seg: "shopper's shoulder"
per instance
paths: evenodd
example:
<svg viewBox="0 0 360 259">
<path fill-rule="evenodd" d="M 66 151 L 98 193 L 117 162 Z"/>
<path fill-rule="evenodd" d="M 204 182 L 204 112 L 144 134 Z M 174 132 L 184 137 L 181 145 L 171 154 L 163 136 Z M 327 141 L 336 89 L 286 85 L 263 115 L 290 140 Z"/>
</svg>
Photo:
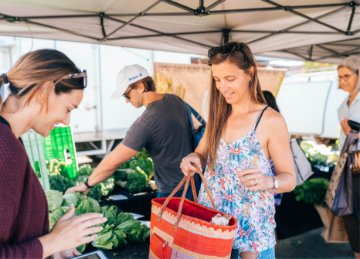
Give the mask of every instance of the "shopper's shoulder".
<svg viewBox="0 0 360 259">
<path fill-rule="evenodd" d="M 2 177 L 8 177 L 8 175 L 17 175 L 21 176 L 18 171 L 19 168 L 23 168 L 27 159 L 25 151 L 21 145 L 21 144 L 15 137 L 12 133 L 7 126 L 0 125 L 0 169 Z"/>
<path fill-rule="evenodd" d="M 0 156 L 4 157 L 6 153 L 7 154 L 11 154 L 14 158 L 14 155 L 18 160 L 22 157 L 26 157 L 25 149 L 24 148 L 22 144 L 13 134 L 11 130 L 8 126 L 1 124 L 0 125 Z"/>
<path fill-rule="evenodd" d="M 278 127 L 285 126 L 285 120 L 283 116 L 278 112 L 271 108 L 268 108 L 264 113 L 263 115 L 262 122 L 265 126 L 266 124 L 266 128 L 270 129 L 274 128 L 275 129 Z"/>
<path fill-rule="evenodd" d="M 356 109 L 356 110 L 360 112 L 360 91 L 355 98 L 351 106 L 351 107 Z"/>
<path fill-rule="evenodd" d="M 164 98 L 168 98 L 166 99 L 170 101 L 183 102 L 183 100 L 178 96 L 174 94 L 165 94 Z"/>
<path fill-rule="evenodd" d="M 14 150 L 16 147 L 18 142 L 15 137 L 7 125 L 0 124 L 0 153 L 4 150 L 10 151 L 8 150 Z"/>
<path fill-rule="evenodd" d="M 141 127 L 142 125 L 146 125 L 149 121 L 149 115 L 150 113 L 145 111 L 145 112 L 138 117 L 133 123 L 131 126 L 132 127 Z"/>
</svg>

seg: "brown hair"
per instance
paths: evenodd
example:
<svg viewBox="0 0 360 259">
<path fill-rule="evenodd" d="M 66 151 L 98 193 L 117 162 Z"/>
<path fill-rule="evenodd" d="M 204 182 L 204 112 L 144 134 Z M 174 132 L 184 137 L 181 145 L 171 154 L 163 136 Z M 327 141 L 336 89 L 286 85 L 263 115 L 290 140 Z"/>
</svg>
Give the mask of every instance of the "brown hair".
<svg viewBox="0 0 360 259">
<path fill-rule="evenodd" d="M 134 89 L 138 87 L 139 83 L 142 82 L 144 84 L 145 88 L 145 92 L 155 92 L 156 90 L 156 88 L 154 80 L 149 76 L 146 77 L 134 83 L 129 85 L 128 88 Z"/>
<path fill-rule="evenodd" d="M 223 45 L 209 49 L 208 54 L 209 59 L 208 63 L 210 66 L 228 61 L 235 65 L 246 73 L 250 75 L 251 79 L 249 82 L 249 88 L 251 100 L 254 103 L 261 104 L 265 104 L 266 102 L 261 90 L 260 83 L 258 77 L 256 65 L 254 57 L 249 47 L 245 43 L 239 42 L 230 42 Z M 223 128 L 231 112 L 231 105 L 228 104 L 225 99 L 216 87 L 215 80 L 212 78 L 211 90 L 210 88 L 209 116 L 206 128 L 207 133 L 206 136 L 207 148 L 209 159 L 209 166 L 212 167 L 216 159 L 216 154 Z"/>
<path fill-rule="evenodd" d="M 57 94 L 66 93 L 75 90 L 83 90 L 86 86 L 86 78 L 66 78 L 68 75 L 81 72 L 71 60 L 62 52 L 52 49 L 43 49 L 39 50 L 33 51 L 22 56 L 10 69 L 4 76 L 0 76 L 0 87 L 4 87 L 4 77 L 6 78 L 9 84 L 11 95 L 19 98 L 27 95 L 26 104 L 28 104 L 45 82 L 50 81 L 55 83 L 55 93 Z M 48 96 L 46 96 L 46 104 L 47 100 Z"/>
</svg>

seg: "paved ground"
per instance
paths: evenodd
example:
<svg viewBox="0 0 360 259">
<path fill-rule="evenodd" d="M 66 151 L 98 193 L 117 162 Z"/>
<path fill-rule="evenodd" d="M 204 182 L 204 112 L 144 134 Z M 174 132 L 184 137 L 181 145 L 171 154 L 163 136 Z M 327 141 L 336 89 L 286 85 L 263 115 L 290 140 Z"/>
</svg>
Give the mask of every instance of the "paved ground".
<svg viewBox="0 0 360 259">
<path fill-rule="evenodd" d="M 320 235 L 321 228 L 319 228 L 300 235 L 278 241 L 276 249 L 276 259 L 299 258 L 336 258 L 341 259 L 354 258 L 348 244 L 327 244 Z M 109 252 L 106 253 L 109 258 L 124 258 L 135 259 L 148 258 L 149 243 L 144 243 L 140 244 L 133 244 L 117 251 Z M 234 255 L 232 258 L 236 258 Z"/>
<path fill-rule="evenodd" d="M 296 236 L 285 239 L 279 240 L 276 247 L 276 259 L 299 258 L 337 258 L 339 259 L 354 258 L 348 244 L 327 244 L 320 235 L 322 228 L 318 228 Z M 118 250 L 106 253 L 109 258 L 124 258 L 133 259 L 148 258 L 149 243 L 147 241 L 146 243 L 132 244 Z M 236 259 L 235 254 L 230 258 Z"/>
<path fill-rule="evenodd" d="M 305 233 L 300 235 L 278 241 L 276 248 L 276 258 L 280 259 L 291 258 L 343 258 L 354 258 L 352 253 L 348 244 L 329 244 L 324 241 L 320 234 L 322 229 L 320 228 Z"/>
</svg>

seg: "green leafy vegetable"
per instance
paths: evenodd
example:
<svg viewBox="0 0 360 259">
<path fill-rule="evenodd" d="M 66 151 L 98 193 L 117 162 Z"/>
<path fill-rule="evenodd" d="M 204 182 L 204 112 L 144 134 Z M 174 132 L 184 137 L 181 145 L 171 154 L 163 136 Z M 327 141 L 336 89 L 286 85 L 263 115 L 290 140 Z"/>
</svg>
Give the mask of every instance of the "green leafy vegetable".
<svg viewBox="0 0 360 259">
<path fill-rule="evenodd" d="M 78 196 L 74 193 L 67 193 L 63 195 L 63 205 L 66 206 L 74 205 L 75 208 L 78 205 L 79 201 L 79 200 Z"/>
<path fill-rule="evenodd" d="M 89 197 L 85 199 L 81 201 L 80 201 L 79 205 L 76 208 L 76 214 L 79 215 L 91 212 L 101 212 L 101 209 L 99 203 L 94 199 L 90 197 Z"/>
<path fill-rule="evenodd" d="M 92 187 L 88 195 L 89 196 L 97 200 L 99 200 L 103 197 L 105 197 L 109 195 L 114 188 L 115 184 L 114 178 L 112 177 L 111 177 L 93 187 Z"/>
<path fill-rule="evenodd" d="M 296 201 L 302 201 L 306 203 L 317 205 L 325 205 L 324 199 L 329 185 L 329 180 L 328 180 L 324 178 L 311 178 L 295 188 L 294 192 Z"/>
<path fill-rule="evenodd" d="M 143 191 L 145 188 L 147 184 L 148 178 L 147 180 L 147 175 L 140 169 L 142 168 L 137 167 L 135 172 L 134 172 L 128 174 L 126 187 L 130 193 L 134 193 Z"/>
<path fill-rule="evenodd" d="M 134 220 L 134 218 L 130 213 L 122 212 L 118 214 L 116 220 L 116 224 L 119 225 L 126 221 L 130 220 Z"/>
<path fill-rule="evenodd" d="M 53 190 L 57 190 L 61 192 L 64 192 L 69 188 L 75 185 L 75 182 L 72 180 L 59 174 L 52 174 L 54 175 L 49 175 L 50 188 Z"/>
<path fill-rule="evenodd" d="M 53 211 L 56 209 L 61 207 L 63 199 L 63 196 L 61 192 L 54 190 L 50 190 L 46 192 L 46 196 L 47 198 L 49 211 Z"/>
</svg>

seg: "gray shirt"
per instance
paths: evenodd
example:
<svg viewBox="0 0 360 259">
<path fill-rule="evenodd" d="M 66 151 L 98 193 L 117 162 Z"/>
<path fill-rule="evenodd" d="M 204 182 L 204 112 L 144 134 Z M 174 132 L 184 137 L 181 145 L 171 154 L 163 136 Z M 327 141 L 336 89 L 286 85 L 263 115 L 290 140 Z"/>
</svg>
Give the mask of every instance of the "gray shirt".
<svg viewBox="0 0 360 259">
<path fill-rule="evenodd" d="M 169 94 L 165 94 L 163 99 L 150 103 L 144 112 L 133 124 L 128 130 L 126 135 L 122 142 L 126 146 L 138 151 L 145 146 L 153 160 L 155 169 L 155 180 L 158 187 L 158 191 L 164 193 L 168 193 L 172 191 L 184 176 L 180 169 L 180 163 L 183 157 L 192 152 L 191 133 L 186 110 L 183 101 L 175 95 Z"/>
<path fill-rule="evenodd" d="M 345 99 L 338 109 L 338 114 L 339 122 L 341 122 L 346 117 L 350 120 L 356 121 L 356 122 L 360 123 L 360 93 L 359 91 L 350 106 L 348 106 L 348 101 L 349 97 L 345 98 Z M 339 146 L 340 151 L 341 151 L 344 144 L 346 137 L 341 127 L 340 143 Z M 359 146 L 360 148 L 360 144 L 359 142 Z"/>
</svg>

